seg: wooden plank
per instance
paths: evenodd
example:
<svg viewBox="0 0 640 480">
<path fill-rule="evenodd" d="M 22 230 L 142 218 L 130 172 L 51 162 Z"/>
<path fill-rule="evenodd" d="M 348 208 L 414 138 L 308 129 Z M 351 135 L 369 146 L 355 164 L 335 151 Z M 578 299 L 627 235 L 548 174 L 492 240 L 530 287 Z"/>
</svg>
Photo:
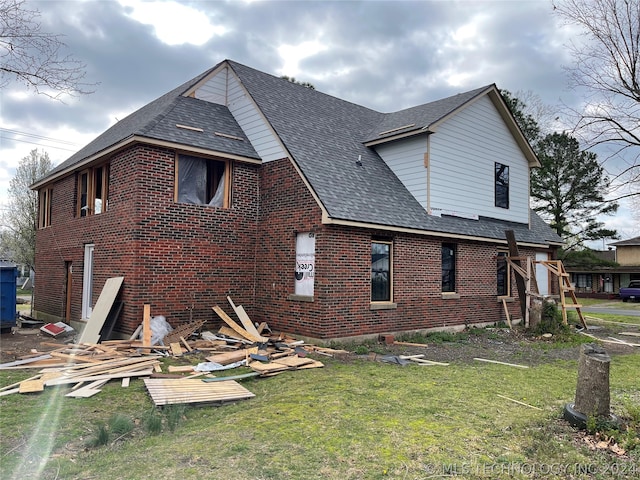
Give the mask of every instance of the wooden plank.
<svg viewBox="0 0 640 480">
<path fill-rule="evenodd" d="M 226 296 L 231 306 L 240 320 L 245 330 L 249 333 L 253 335 L 262 339 L 261 342 L 264 343 L 268 341 L 268 338 L 261 336 L 254 325 L 249 316 L 246 312 L 242 305 L 236 306 L 230 296 Z"/>
<path fill-rule="evenodd" d="M 100 339 L 99 334 L 105 322 L 113 304 L 118 294 L 125 277 L 113 277 L 106 280 L 99 297 L 88 321 L 84 328 L 80 337 L 79 343 L 97 343 Z"/>
<path fill-rule="evenodd" d="M 210 403 L 218 403 L 246 399 L 254 397 L 255 395 L 238 383 L 232 380 L 218 382 L 206 383 L 199 379 L 145 379 L 145 385 L 155 405 L 158 406 L 171 404 Z"/>
<path fill-rule="evenodd" d="M 264 342 L 263 337 L 258 335 L 254 335 L 250 333 L 245 329 L 240 326 L 223 311 L 220 307 L 216 305 L 212 308 L 224 322 L 242 337 L 255 342 Z"/>
<path fill-rule="evenodd" d="M 254 343 L 252 341 L 244 339 L 239 334 L 229 327 L 225 325 L 224 325 L 219 328 L 218 333 L 219 333 L 228 337 L 232 340 L 243 343 L 248 344 Z"/>
<path fill-rule="evenodd" d="M 532 408 L 538 410 L 542 411 L 543 409 L 534 406 L 505 396 L 498 394 L 496 395 L 499 397 L 505 399 L 518 404 Z"/>
<path fill-rule="evenodd" d="M 506 230 L 505 233 L 509 250 L 509 255 L 512 259 L 513 264 L 522 270 L 520 260 L 513 260 L 514 257 L 519 257 L 519 251 L 516 240 L 514 230 Z M 527 319 L 526 304 L 526 292 L 525 279 L 520 275 L 515 275 L 516 283 L 521 309 L 522 317 Z"/>
<path fill-rule="evenodd" d="M 19 393 L 23 394 L 24 393 L 28 393 L 39 392 L 44 390 L 44 383 L 42 379 L 36 379 L 32 380 L 27 380 L 20 383 L 19 388 Z"/>
<path fill-rule="evenodd" d="M 484 362 L 497 364 L 509 366 L 526 369 L 530 367 L 523 365 L 515 364 L 498 361 L 488 359 L 480 358 L 474 358 L 474 360 Z"/>
<path fill-rule="evenodd" d="M 43 374 L 39 374 L 28 378 L 24 380 L 19 381 L 1 388 L 0 387 L 0 392 L 12 389 L 16 387 L 19 387 L 22 382 L 32 381 L 33 380 L 37 380 L 41 378 Z"/>
<path fill-rule="evenodd" d="M 183 336 L 179 336 L 180 340 L 187 350 L 188 352 L 192 352 L 193 350 L 189 344 L 185 339 Z"/>
<path fill-rule="evenodd" d="M 207 357 L 206 358 L 207 361 L 221 364 L 222 365 L 226 365 L 246 359 L 249 354 L 254 353 L 258 353 L 258 347 L 252 347 L 254 348 L 232 351 L 218 354 Z"/>
<path fill-rule="evenodd" d="M 125 388 L 129 387 L 130 383 L 130 381 L 131 377 L 124 377 L 126 378 L 122 378 L 121 386 L 124 388 Z"/>
<path fill-rule="evenodd" d="M 188 372 L 190 373 L 194 371 L 194 366 L 190 365 L 185 365 L 187 366 L 169 366 L 168 369 L 169 373 L 183 373 Z"/>
<path fill-rule="evenodd" d="M 511 319 L 509 313 L 508 307 L 506 301 L 503 297 L 502 302 L 507 324 L 510 329 L 512 328 Z"/>
<path fill-rule="evenodd" d="M 257 372 L 264 373 L 269 373 L 278 372 L 290 369 L 290 367 L 286 365 L 275 363 L 264 363 L 257 361 L 249 363 L 249 367 L 253 370 Z"/>
<path fill-rule="evenodd" d="M 143 320 L 142 324 L 143 326 L 143 332 L 142 345 L 146 347 L 151 346 L 152 331 L 150 323 L 150 304 L 144 304 L 143 309 Z"/>
<path fill-rule="evenodd" d="M 175 342 L 170 344 L 170 348 L 172 355 L 176 356 L 180 356 L 184 353 L 179 343 L 175 343 Z"/>
<path fill-rule="evenodd" d="M 23 366 L 28 364 L 37 362 L 41 360 L 51 359 L 53 357 L 49 354 L 44 354 L 46 355 L 41 355 L 37 357 L 30 358 L 22 360 L 18 360 L 11 362 L 0 364 L 0 369 L 10 368 L 12 367 Z"/>
<path fill-rule="evenodd" d="M 640 337 L 640 333 L 636 332 L 620 332 L 619 335 L 629 336 Z"/>
<path fill-rule="evenodd" d="M 300 367 L 304 365 L 313 363 L 314 361 L 313 359 L 305 358 L 301 358 L 297 356 L 289 356 L 281 358 L 275 359 L 271 362 L 295 368 Z"/>
</svg>

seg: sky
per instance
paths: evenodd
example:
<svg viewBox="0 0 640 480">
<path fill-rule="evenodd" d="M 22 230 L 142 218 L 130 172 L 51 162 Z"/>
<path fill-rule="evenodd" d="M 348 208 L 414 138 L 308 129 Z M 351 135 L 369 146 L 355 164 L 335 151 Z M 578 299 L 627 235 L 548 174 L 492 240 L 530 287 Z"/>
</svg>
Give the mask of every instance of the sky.
<svg viewBox="0 0 640 480">
<path fill-rule="evenodd" d="M 494 83 L 510 92 L 535 94 L 545 105 L 578 107 L 584 99 L 581 92 L 570 89 L 565 68 L 573 62 L 566 45 L 571 41 L 581 42 L 574 27 L 565 25 L 553 12 L 551 0 L 333 1 L 201 0 L 161 1 L 115 0 L 27 0 L 26 7 L 39 10 L 42 31 L 61 34 L 69 53 L 86 65 L 86 81 L 93 93 L 53 100 L 14 82 L 0 90 L 0 208 L 6 208 L 8 185 L 20 160 L 34 148 L 46 152 L 56 166 L 123 117 L 227 58 L 278 76 L 285 75 L 313 84 L 317 90 L 383 112 L 395 111 Z M 616 228 L 624 240 L 640 234 L 640 226 L 624 202 L 616 216 L 603 218 L 608 228 Z"/>
</svg>

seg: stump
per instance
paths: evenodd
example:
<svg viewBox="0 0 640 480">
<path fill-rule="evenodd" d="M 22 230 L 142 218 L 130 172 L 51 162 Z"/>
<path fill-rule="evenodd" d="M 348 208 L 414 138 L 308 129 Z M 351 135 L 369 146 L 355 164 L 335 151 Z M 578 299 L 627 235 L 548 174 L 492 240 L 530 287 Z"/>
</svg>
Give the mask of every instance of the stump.
<svg viewBox="0 0 640 480">
<path fill-rule="evenodd" d="M 585 428 L 588 417 L 593 416 L 597 418 L 611 419 L 610 408 L 610 398 L 609 375 L 610 357 L 601 346 L 594 344 L 583 344 L 581 350 L 578 368 L 578 378 L 575 397 L 575 403 L 565 405 L 564 416 L 571 424 L 580 428 Z"/>
<path fill-rule="evenodd" d="M 610 417 L 610 396 L 609 375 L 610 357 L 601 346 L 594 344 L 583 344 L 578 367 L 578 379 L 575 398 L 574 408 L 578 411 L 588 416 L 593 415 L 597 417 Z"/>
</svg>

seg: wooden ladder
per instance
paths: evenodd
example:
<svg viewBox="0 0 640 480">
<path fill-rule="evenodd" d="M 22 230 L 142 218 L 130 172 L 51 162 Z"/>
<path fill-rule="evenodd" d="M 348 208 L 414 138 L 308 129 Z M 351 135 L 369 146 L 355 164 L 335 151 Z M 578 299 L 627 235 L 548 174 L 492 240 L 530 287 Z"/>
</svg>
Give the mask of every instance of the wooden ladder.
<svg viewBox="0 0 640 480">
<path fill-rule="evenodd" d="M 585 329 L 588 328 L 584 317 L 581 311 L 582 305 L 579 304 L 575 293 L 575 288 L 571 285 L 568 272 L 567 273 L 561 260 L 544 260 L 535 262 L 543 265 L 552 273 L 558 277 L 559 283 L 559 294 L 561 302 L 563 324 L 567 325 L 567 309 L 575 309 L 582 324 Z M 574 303 L 567 303 L 567 294 L 572 301 Z"/>
</svg>

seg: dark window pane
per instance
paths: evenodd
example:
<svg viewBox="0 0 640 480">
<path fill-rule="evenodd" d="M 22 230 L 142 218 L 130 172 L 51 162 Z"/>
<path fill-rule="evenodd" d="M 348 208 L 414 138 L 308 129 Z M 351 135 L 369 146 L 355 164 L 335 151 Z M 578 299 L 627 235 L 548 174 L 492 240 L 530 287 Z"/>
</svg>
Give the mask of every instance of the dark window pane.
<svg viewBox="0 0 640 480">
<path fill-rule="evenodd" d="M 498 163 L 495 163 L 495 206 L 502 208 L 509 208 L 509 166 Z"/>
<path fill-rule="evenodd" d="M 455 292 L 456 283 L 455 280 L 456 256 L 456 244 L 443 243 L 442 246 L 442 292 Z"/>
<path fill-rule="evenodd" d="M 390 249 L 391 245 L 387 243 L 372 242 L 371 259 L 371 301 L 391 301 L 390 265 Z"/>
</svg>

